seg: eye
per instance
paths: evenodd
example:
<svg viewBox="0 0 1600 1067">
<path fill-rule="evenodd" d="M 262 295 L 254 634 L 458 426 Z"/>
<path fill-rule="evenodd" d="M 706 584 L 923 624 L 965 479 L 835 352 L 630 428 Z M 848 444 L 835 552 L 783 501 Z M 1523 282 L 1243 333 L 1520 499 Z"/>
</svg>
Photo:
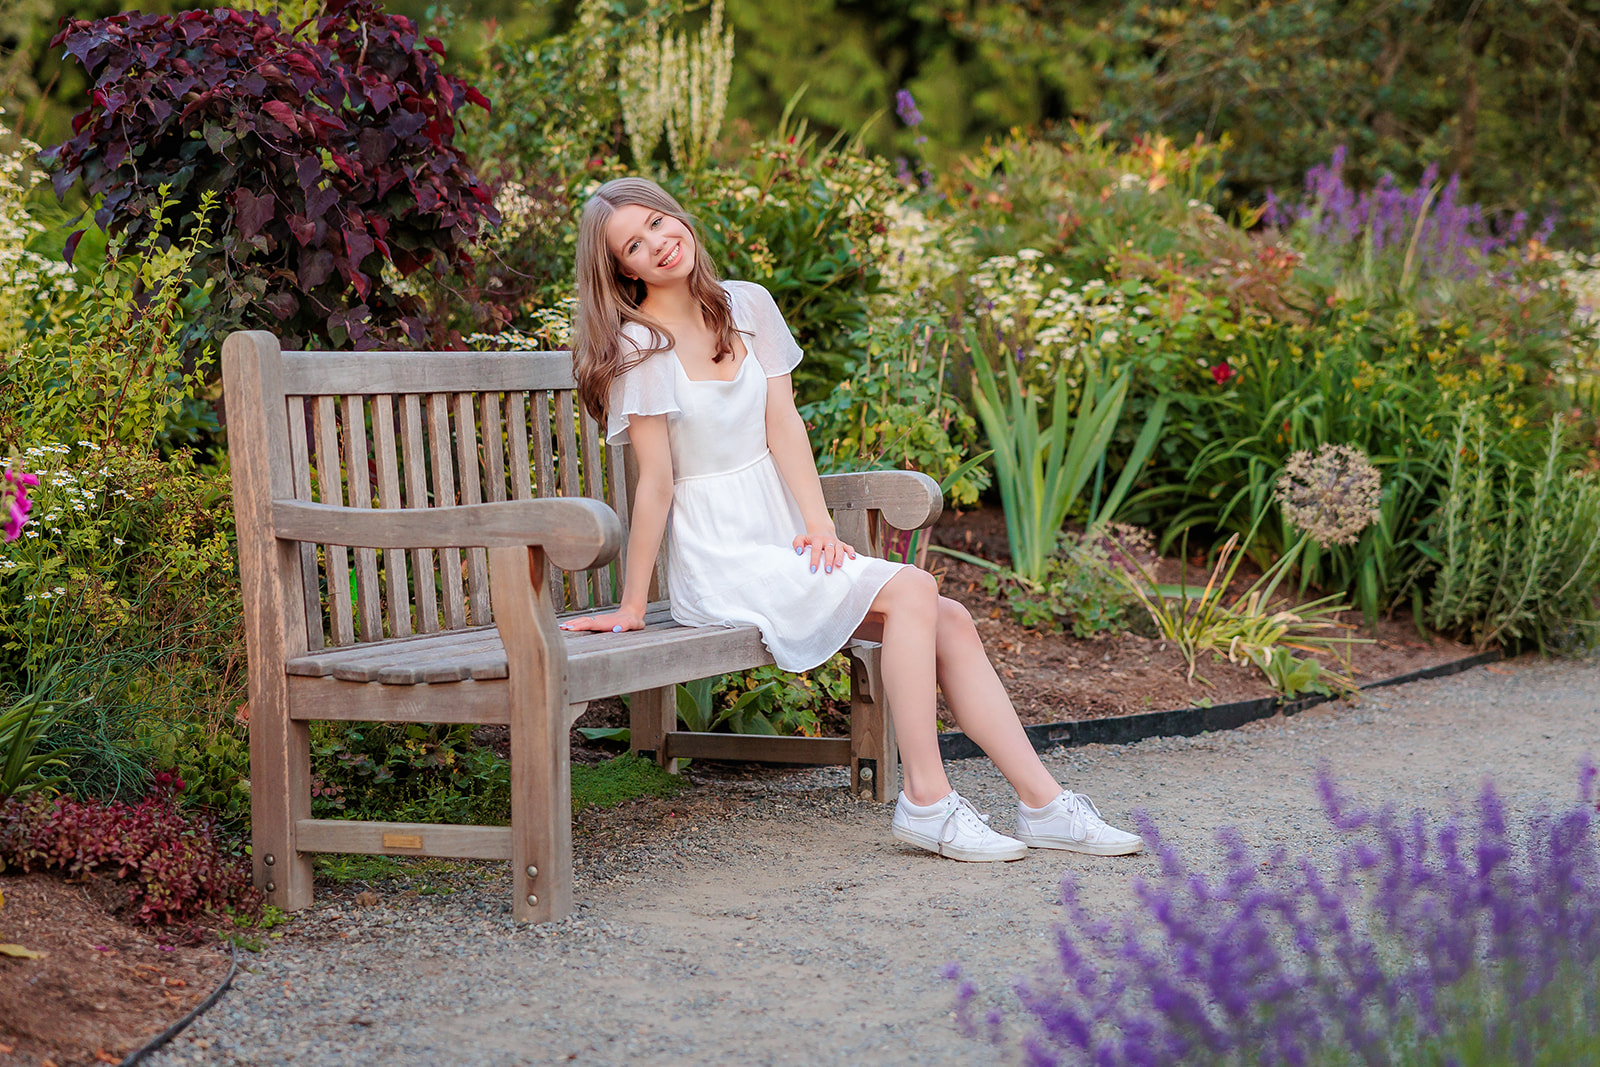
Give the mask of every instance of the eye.
<svg viewBox="0 0 1600 1067">
<path fill-rule="evenodd" d="M 656 227 L 664 220 L 664 216 L 658 216 L 654 219 L 653 219 L 651 224 L 652 228 Z"/>
</svg>

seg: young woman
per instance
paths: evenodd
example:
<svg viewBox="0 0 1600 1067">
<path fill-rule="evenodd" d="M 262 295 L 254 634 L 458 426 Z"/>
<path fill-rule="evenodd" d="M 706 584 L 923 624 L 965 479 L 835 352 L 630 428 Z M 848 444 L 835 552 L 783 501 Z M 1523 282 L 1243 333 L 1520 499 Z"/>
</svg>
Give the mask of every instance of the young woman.
<svg viewBox="0 0 1600 1067">
<path fill-rule="evenodd" d="M 573 343 L 579 392 L 591 413 L 606 423 L 609 443 L 632 442 L 638 469 L 621 602 L 613 612 L 564 622 L 566 629 L 621 632 L 642 628 L 648 587 L 661 538 L 667 536 L 672 616 L 686 626 L 755 624 L 779 667 L 802 672 L 827 660 L 854 635 L 881 642 L 883 679 L 899 746 L 905 781 L 891 824 L 896 838 L 951 858 L 971 861 L 1020 859 L 1029 845 L 1105 856 L 1138 852 L 1142 839 L 1107 825 L 1087 797 L 1062 789 L 1038 759 L 962 605 L 939 595 L 935 578 L 916 567 L 861 556 L 839 538 L 827 511 L 805 427 L 795 408 L 789 375 L 802 356 L 769 292 L 756 283 L 720 280 L 685 211 L 653 181 L 628 177 L 604 184 L 584 206 L 577 246 L 578 313 Z M 1015 838 L 1001 835 L 947 782 L 936 737 L 936 680 L 962 730 L 985 750 L 1020 795 Z"/>
</svg>

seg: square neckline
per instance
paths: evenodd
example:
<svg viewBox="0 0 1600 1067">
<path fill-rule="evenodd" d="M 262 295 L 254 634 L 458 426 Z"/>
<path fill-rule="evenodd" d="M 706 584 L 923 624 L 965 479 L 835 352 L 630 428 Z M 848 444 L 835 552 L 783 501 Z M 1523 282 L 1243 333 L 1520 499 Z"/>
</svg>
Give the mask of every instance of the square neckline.
<svg viewBox="0 0 1600 1067">
<path fill-rule="evenodd" d="M 668 352 L 684 381 L 691 384 L 711 383 L 725 385 L 735 384 L 743 377 L 745 365 L 755 357 L 752 345 L 736 338 L 747 349 L 733 377 L 729 379 L 712 378 L 696 379 L 690 377 L 677 354 L 675 347 Z M 754 330 L 743 330 L 739 321 L 738 302 L 733 292 L 720 280 L 718 284 L 728 298 L 729 309 L 736 333 L 747 333 L 754 340 Z"/>
</svg>

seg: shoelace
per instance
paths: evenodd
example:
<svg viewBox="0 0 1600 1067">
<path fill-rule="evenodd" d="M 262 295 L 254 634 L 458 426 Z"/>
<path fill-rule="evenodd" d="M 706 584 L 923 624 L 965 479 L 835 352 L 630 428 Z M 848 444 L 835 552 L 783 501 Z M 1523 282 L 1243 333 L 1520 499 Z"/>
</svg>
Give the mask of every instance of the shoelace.
<svg viewBox="0 0 1600 1067">
<path fill-rule="evenodd" d="M 975 817 L 979 820 L 980 825 L 971 828 L 981 835 L 988 830 L 989 815 L 979 812 L 966 798 L 958 796 L 957 803 L 947 815 L 941 827 L 940 839 L 942 843 L 948 843 L 954 840 L 956 834 L 947 832 L 951 830 L 951 824 L 961 816 L 964 811 Z"/>
<path fill-rule="evenodd" d="M 1081 821 L 1082 831 L 1086 836 L 1098 829 L 1105 828 L 1106 824 L 1092 800 L 1086 796 L 1068 791 L 1069 799 L 1067 803 L 1068 810 L 1076 819 Z"/>
</svg>

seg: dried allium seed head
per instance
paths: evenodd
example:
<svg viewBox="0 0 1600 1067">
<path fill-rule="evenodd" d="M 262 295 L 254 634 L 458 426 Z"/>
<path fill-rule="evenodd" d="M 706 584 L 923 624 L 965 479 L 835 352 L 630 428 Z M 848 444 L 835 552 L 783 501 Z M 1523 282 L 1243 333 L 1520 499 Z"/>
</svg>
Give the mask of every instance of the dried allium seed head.
<svg viewBox="0 0 1600 1067">
<path fill-rule="evenodd" d="M 1355 543 L 1364 529 L 1378 520 L 1381 494 L 1381 477 L 1364 452 L 1351 446 L 1324 444 L 1313 454 L 1309 451 L 1299 451 L 1289 458 L 1277 479 L 1275 494 L 1283 508 L 1286 521 L 1322 545 L 1346 545 Z"/>
</svg>

